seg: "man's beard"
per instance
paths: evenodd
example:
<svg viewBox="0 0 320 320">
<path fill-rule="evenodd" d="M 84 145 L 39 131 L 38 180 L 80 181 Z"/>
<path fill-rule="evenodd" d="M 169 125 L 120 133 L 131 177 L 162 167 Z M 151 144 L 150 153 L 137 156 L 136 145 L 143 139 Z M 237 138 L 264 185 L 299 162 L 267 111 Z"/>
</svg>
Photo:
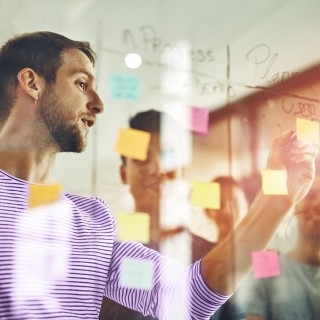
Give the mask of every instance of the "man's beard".
<svg viewBox="0 0 320 320">
<path fill-rule="evenodd" d="M 51 87 L 45 89 L 40 101 L 39 114 L 41 119 L 49 131 L 52 137 L 58 145 L 60 152 L 81 152 L 85 149 L 86 145 L 86 140 L 82 136 L 81 131 L 77 123 L 73 123 L 75 118 L 73 114 L 66 110 L 70 110 L 54 92 L 52 87 Z"/>
</svg>

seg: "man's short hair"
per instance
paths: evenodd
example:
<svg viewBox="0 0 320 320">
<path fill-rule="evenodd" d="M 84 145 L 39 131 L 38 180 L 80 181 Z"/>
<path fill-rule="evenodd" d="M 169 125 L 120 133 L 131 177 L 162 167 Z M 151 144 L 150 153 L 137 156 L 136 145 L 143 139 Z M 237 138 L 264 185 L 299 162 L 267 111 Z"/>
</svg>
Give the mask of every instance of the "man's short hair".
<svg viewBox="0 0 320 320">
<path fill-rule="evenodd" d="M 144 131 L 152 133 L 160 133 L 161 127 L 161 118 L 164 114 L 162 112 L 154 110 L 147 110 L 149 111 L 140 112 L 135 115 L 129 119 L 129 124 L 130 128 Z"/>
<path fill-rule="evenodd" d="M 62 63 L 61 55 L 64 50 L 73 48 L 81 50 L 89 59 L 94 65 L 95 61 L 95 54 L 88 42 L 75 41 L 56 33 L 45 31 L 40 32 L 26 33 L 15 37 L 7 41 L 0 49 L 0 123 L 6 120 L 9 115 L 15 99 L 15 90 L 18 84 L 17 75 L 22 69 L 27 67 L 33 69 L 39 76 L 43 77 L 48 84 L 54 83 L 56 76 L 56 72 Z"/>
</svg>

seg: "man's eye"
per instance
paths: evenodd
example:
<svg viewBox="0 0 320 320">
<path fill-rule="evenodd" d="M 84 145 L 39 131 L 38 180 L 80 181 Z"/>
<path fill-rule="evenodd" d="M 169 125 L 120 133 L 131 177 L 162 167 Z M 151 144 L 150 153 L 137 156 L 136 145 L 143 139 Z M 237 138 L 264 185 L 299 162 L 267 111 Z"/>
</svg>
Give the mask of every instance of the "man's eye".
<svg viewBox="0 0 320 320">
<path fill-rule="evenodd" d="M 79 82 L 78 83 L 79 87 L 83 90 L 86 90 L 87 88 L 87 84 L 85 82 L 81 81 Z"/>
</svg>

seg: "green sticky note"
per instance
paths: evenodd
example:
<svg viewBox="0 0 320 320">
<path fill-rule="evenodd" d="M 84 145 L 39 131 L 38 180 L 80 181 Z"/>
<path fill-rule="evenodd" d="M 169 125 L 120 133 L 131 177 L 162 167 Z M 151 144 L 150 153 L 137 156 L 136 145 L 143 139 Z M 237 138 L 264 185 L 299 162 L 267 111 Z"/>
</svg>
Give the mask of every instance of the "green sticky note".
<svg viewBox="0 0 320 320">
<path fill-rule="evenodd" d="M 46 185 L 29 185 L 28 200 L 28 207 L 32 207 L 49 204 L 59 200 L 61 189 L 61 185 L 57 183 L 56 184 Z"/>
<path fill-rule="evenodd" d="M 128 128 L 126 129 L 120 129 L 118 135 L 115 148 L 115 151 L 124 156 L 130 158 L 143 161 L 147 158 L 149 143 L 150 143 L 151 135 L 149 132 L 133 129 Z"/>
<path fill-rule="evenodd" d="M 319 122 L 313 121 L 308 120 L 300 118 L 296 118 L 297 138 L 298 141 L 305 141 L 310 142 L 315 144 L 319 144 Z"/>
<path fill-rule="evenodd" d="M 120 270 L 120 285 L 124 287 L 135 288 L 140 289 L 144 289 L 148 290 L 151 289 L 153 281 L 154 265 L 152 261 L 134 259 L 132 258 L 126 258 L 122 260 Z"/>
<path fill-rule="evenodd" d="M 123 241 L 130 240 L 134 240 L 146 244 L 150 242 L 150 215 L 146 213 L 134 212 L 136 213 L 121 213 L 116 215 L 116 218 L 118 230 L 118 240 Z"/>
<path fill-rule="evenodd" d="M 193 182 L 192 184 L 191 201 L 193 205 L 199 206 L 205 208 L 212 209 L 216 209 L 216 210 L 220 209 L 220 184 L 216 182 Z"/>
<path fill-rule="evenodd" d="M 141 94 L 141 90 L 140 79 L 138 75 L 132 74 L 114 74 L 109 76 L 109 83 L 110 87 L 109 90 L 110 94 L 110 98 L 114 100 L 129 101 L 136 101 L 140 99 Z"/>
<path fill-rule="evenodd" d="M 287 174 L 286 170 L 263 170 L 261 171 L 262 179 L 262 188 L 263 194 L 268 195 L 286 195 L 288 194 L 287 183 Z"/>
</svg>

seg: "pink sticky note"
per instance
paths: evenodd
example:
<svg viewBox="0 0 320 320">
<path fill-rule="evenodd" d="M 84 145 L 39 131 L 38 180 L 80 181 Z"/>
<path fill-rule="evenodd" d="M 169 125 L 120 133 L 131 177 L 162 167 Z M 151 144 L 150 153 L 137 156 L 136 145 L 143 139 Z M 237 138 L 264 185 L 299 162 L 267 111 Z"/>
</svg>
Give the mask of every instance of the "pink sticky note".
<svg viewBox="0 0 320 320">
<path fill-rule="evenodd" d="M 193 107 L 191 109 L 191 131 L 199 133 L 204 134 L 208 133 L 209 121 L 209 111 L 207 108 Z"/>
<path fill-rule="evenodd" d="M 273 250 L 269 250 L 267 251 L 256 251 L 251 253 L 251 257 L 253 269 L 253 271 L 255 278 L 259 279 L 260 278 L 265 278 L 279 276 L 280 274 L 280 269 L 278 252 Z"/>
</svg>

